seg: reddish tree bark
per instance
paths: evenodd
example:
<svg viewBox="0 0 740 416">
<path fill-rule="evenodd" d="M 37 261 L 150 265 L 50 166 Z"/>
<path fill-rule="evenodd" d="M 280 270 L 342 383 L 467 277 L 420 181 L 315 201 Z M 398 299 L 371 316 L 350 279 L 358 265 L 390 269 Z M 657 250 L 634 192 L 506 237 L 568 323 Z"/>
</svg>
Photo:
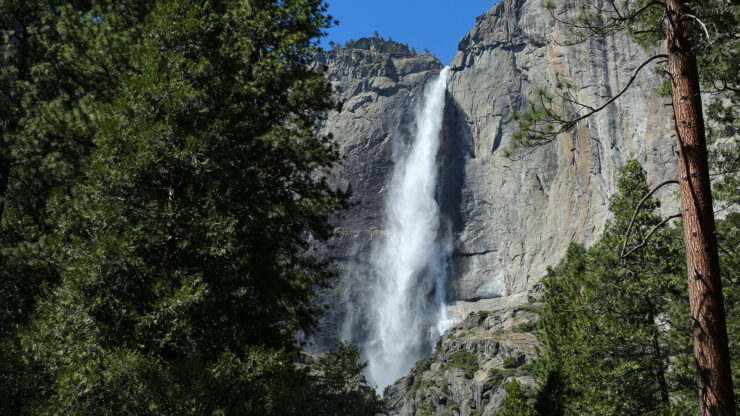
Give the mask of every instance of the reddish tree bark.
<svg viewBox="0 0 740 416">
<path fill-rule="evenodd" d="M 720 275 L 719 258 L 715 230 L 705 133 L 697 63 L 694 51 L 694 26 L 696 22 L 682 13 L 684 0 L 666 0 L 667 14 L 665 23 L 667 39 L 668 69 L 672 79 L 672 93 L 678 154 L 679 181 L 681 189 L 681 201 L 684 224 L 684 237 L 687 260 L 688 282 L 699 395 L 702 415 L 735 416 L 727 332 Z"/>
</svg>

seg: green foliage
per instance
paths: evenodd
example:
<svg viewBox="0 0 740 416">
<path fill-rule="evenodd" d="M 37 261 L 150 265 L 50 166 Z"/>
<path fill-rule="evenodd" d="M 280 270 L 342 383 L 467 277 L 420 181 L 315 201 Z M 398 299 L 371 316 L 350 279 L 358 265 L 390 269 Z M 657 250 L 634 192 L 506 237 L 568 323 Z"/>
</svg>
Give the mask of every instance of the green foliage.
<svg viewBox="0 0 740 416">
<path fill-rule="evenodd" d="M 492 330 L 491 335 L 492 335 L 496 337 L 502 337 L 507 332 L 502 329 L 498 329 L 493 331 Z"/>
<path fill-rule="evenodd" d="M 414 367 L 414 371 L 417 373 L 421 373 L 430 369 L 432 361 L 431 359 L 422 359 L 417 362 Z"/>
<path fill-rule="evenodd" d="M 530 304 L 523 305 L 517 306 L 516 309 L 518 311 L 539 312 L 539 307 L 531 304 L 537 301 L 532 298 L 530 298 Z"/>
<path fill-rule="evenodd" d="M 418 410 L 417 413 L 418 416 L 435 416 L 435 406 L 430 402 L 424 402 Z"/>
<path fill-rule="evenodd" d="M 657 91 L 661 96 L 668 97 L 671 95 L 671 85 L 670 80 L 664 80 L 662 84 L 658 87 Z"/>
<path fill-rule="evenodd" d="M 514 368 L 517 367 L 518 361 L 516 357 L 512 356 L 507 356 L 503 361 L 503 367 L 506 369 Z"/>
<path fill-rule="evenodd" d="M 717 222 L 718 238 L 718 243 L 720 247 L 720 260 L 721 270 L 723 274 L 725 309 L 727 316 L 730 354 L 732 358 L 733 385 L 735 390 L 736 407 L 740 407 L 740 251 L 732 248 L 740 247 L 740 213 L 735 212 Z"/>
<path fill-rule="evenodd" d="M 609 206 L 615 218 L 607 224 L 606 231 L 588 251 L 574 244 L 569 249 L 565 260 L 557 269 L 550 269 L 544 281 L 544 305 L 537 331 L 540 348 L 535 368 L 538 377 L 537 408 L 550 414 L 690 414 L 697 412 L 692 344 L 684 268 L 685 262 L 679 228 L 660 228 L 644 247 L 623 260 L 619 256 L 626 229 L 636 206 L 648 190 L 641 168 L 635 161 L 629 161 L 620 172 L 618 183 L 619 193 L 612 198 Z M 654 213 L 659 206 L 658 201 L 648 200 L 637 217 L 628 247 L 635 246 L 662 219 Z M 736 287 L 732 287 L 727 294 L 728 323 L 736 316 Z M 732 351 L 736 361 L 740 356 L 736 348 Z M 724 262 L 732 263 L 727 257 L 723 256 Z"/>
<path fill-rule="evenodd" d="M 531 374 L 535 367 L 534 363 L 527 363 L 520 365 L 517 369 L 517 371 L 521 374 Z"/>
<path fill-rule="evenodd" d="M 422 385 L 424 382 L 423 378 L 421 374 L 419 374 L 415 376 L 414 381 L 410 390 L 408 394 L 409 397 L 414 397 L 421 388 L 423 390 Z"/>
<path fill-rule="evenodd" d="M 312 256 L 309 247 L 330 237 L 329 216 L 347 205 L 345 194 L 333 190 L 322 177 L 339 159 L 332 138 L 316 136 L 316 125 L 335 104 L 330 83 L 310 65 L 323 30 L 332 23 L 323 1 L 265 2 L 206 2 L 163 0 L 152 2 L 3 2 L 0 6 L 1 58 L 0 146 L 0 275 L 0 326 L 0 411 L 4 414 L 85 415 L 90 414 L 377 414 L 379 405 L 373 392 L 349 390 L 362 374 L 358 348 L 340 343 L 328 355 L 322 377 L 316 378 L 293 366 L 298 334 L 310 334 L 315 325 L 314 291 L 330 277 L 325 265 Z"/>
<path fill-rule="evenodd" d="M 493 310 L 480 310 L 476 312 L 479 316 L 482 316 L 486 317 L 490 315 L 494 315 L 502 311 L 499 309 L 495 309 Z"/>
<path fill-rule="evenodd" d="M 345 43 L 345 48 L 357 48 L 363 45 L 362 48 L 367 49 L 367 44 L 370 43 L 370 49 L 382 53 L 395 55 L 410 56 L 416 54 L 415 49 L 409 48 L 408 44 L 405 44 L 393 41 L 390 37 L 386 40 L 378 36 L 376 32 L 372 38 L 362 38 L 355 40 L 350 40 Z M 380 55 L 375 57 L 379 59 Z"/>
<path fill-rule="evenodd" d="M 512 137 L 510 146 L 504 152 L 504 157 L 511 158 L 522 149 L 535 147 L 546 144 L 554 140 L 557 135 L 570 129 L 575 123 L 564 121 L 564 117 L 557 108 L 558 102 L 555 95 L 543 88 L 538 88 L 533 94 L 522 111 L 513 111 L 512 118 L 517 123 L 518 129 Z"/>
<path fill-rule="evenodd" d="M 149 2 L 131 1 L 128 6 L 113 2 L 91 1 L 53 2 L 10 0 L 0 3 L 0 282 L 0 414 L 35 414 L 34 405 L 49 378 L 39 373 L 38 364 L 29 359 L 22 341 L 34 316 L 38 299 L 59 281 L 60 265 L 53 255 L 53 238 L 56 222 L 49 208 L 51 198 L 67 195 L 89 159 L 95 133 L 99 124 L 98 111 L 101 104 L 112 101 L 112 87 L 120 78 L 130 59 L 130 44 L 140 29 Z M 91 19 L 91 15 L 104 17 L 104 22 Z"/>
<path fill-rule="evenodd" d="M 517 332 L 531 332 L 535 329 L 536 325 L 535 323 L 529 322 L 523 322 L 518 325 L 515 330 Z"/>
<path fill-rule="evenodd" d="M 372 388 L 360 389 L 360 384 L 363 379 L 362 371 L 367 367 L 367 363 L 360 361 L 361 352 L 360 348 L 350 342 L 336 342 L 327 354 L 323 368 L 323 375 L 317 379 L 311 379 L 304 385 L 305 393 L 309 406 L 302 410 L 306 413 L 310 408 L 312 414 L 343 416 L 373 416 L 382 410 L 382 403 Z"/>
<path fill-rule="evenodd" d="M 740 142 L 738 138 L 740 134 L 740 75 L 740 42 L 735 33 L 740 21 L 740 5 L 732 4 L 717 9 L 718 13 L 712 19 L 710 39 L 703 35 L 700 39 L 702 53 L 697 56 L 703 90 L 714 92 L 706 99 L 707 139 L 710 144 L 710 165 L 717 175 L 712 178 L 712 187 L 719 205 L 715 209 L 738 211 L 740 207 Z"/>
<path fill-rule="evenodd" d="M 439 373 L 438 375 L 440 379 L 439 382 L 439 387 L 443 390 L 441 391 L 445 392 L 448 390 L 449 384 L 446 379 L 444 379 Z"/>
<path fill-rule="evenodd" d="M 503 381 L 507 374 L 503 371 L 496 368 L 491 368 L 488 373 L 488 379 L 484 384 L 484 390 L 494 390 L 498 388 Z"/>
<path fill-rule="evenodd" d="M 716 17 L 722 19 L 720 23 L 710 26 L 712 39 L 701 38 L 703 53 L 698 56 L 698 62 L 703 90 L 716 92 L 707 98 L 707 138 L 710 143 L 710 167 L 715 174 L 712 178 L 712 186 L 716 212 L 725 212 L 725 218 L 717 221 L 716 227 L 720 259 L 720 270 L 722 274 L 727 326 L 730 352 L 732 357 L 733 384 L 735 388 L 736 408 L 740 408 L 740 255 L 737 249 L 740 245 L 740 139 L 740 72 L 740 41 L 735 34 L 737 28 L 740 23 L 740 6 L 734 3 Z"/>
<path fill-rule="evenodd" d="M 505 385 L 506 394 L 499 409 L 495 414 L 497 416 L 534 416 L 535 414 L 534 408 L 529 396 L 529 388 L 520 384 L 517 380 L 513 380 Z"/>
<path fill-rule="evenodd" d="M 453 354 L 453 355 L 448 363 L 443 364 L 442 369 L 452 367 L 463 369 L 466 378 L 471 379 L 478 370 L 480 368 L 476 356 L 467 350 L 462 349 Z"/>
</svg>

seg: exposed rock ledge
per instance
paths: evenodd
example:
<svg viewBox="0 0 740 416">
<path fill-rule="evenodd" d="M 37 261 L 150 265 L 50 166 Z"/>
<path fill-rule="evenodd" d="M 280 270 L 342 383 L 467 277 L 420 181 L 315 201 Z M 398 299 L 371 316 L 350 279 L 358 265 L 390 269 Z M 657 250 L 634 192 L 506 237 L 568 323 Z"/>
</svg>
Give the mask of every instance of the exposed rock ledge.
<svg viewBox="0 0 740 416">
<path fill-rule="evenodd" d="M 431 357 L 418 362 L 409 374 L 385 389 L 384 400 L 389 409 L 387 415 L 413 416 L 423 414 L 467 416 L 490 416 L 499 408 L 505 395 L 504 386 L 507 381 L 515 378 L 525 385 L 533 386 L 534 381 L 531 375 L 531 364 L 535 354 L 536 339 L 532 331 L 537 318 L 537 310 L 541 307 L 541 303 L 531 303 L 489 312 L 470 313 L 463 321 L 444 334 Z"/>
</svg>

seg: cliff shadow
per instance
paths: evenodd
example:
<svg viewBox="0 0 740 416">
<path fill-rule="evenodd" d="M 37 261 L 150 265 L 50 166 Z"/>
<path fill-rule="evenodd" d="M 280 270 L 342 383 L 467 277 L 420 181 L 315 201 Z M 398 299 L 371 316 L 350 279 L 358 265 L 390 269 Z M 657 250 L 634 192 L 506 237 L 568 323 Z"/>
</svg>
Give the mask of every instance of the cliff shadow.
<svg viewBox="0 0 740 416">
<path fill-rule="evenodd" d="M 440 176 L 438 191 L 438 199 L 443 219 L 443 225 L 447 221 L 447 226 L 440 231 L 444 233 L 450 233 L 449 238 L 453 244 L 457 235 L 463 230 L 465 221 L 462 210 L 463 194 L 463 186 L 466 180 L 465 169 L 466 160 L 474 156 L 472 131 L 465 112 L 453 97 L 447 92 L 442 131 L 442 141 L 439 154 Z"/>
</svg>

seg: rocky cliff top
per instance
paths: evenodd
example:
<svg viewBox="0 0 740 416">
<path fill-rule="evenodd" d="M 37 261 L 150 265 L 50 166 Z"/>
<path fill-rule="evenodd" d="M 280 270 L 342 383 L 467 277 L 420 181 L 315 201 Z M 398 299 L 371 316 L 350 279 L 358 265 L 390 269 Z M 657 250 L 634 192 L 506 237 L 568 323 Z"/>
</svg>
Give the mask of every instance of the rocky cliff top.
<svg viewBox="0 0 740 416">
<path fill-rule="evenodd" d="M 327 69 L 327 77 L 341 87 L 339 99 L 344 102 L 364 92 L 371 92 L 388 94 L 402 88 L 414 88 L 419 86 L 417 82 L 425 80 L 418 75 L 430 71 L 439 71 L 443 66 L 436 57 L 428 54 L 415 54 L 409 51 L 407 45 L 392 41 L 374 37 L 348 41 L 345 46 L 337 46 L 331 49 L 320 51 L 315 59 L 318 64 L 325 65 Z M 341 138 L 340 144 L 350 138 Z M 332 117 L 342 117 L 341 113 Z"/>
<path fill-rule="evenodd" d="M 357 49 L 374 51 L 380 53 L 385 53 L 393 55 L 406 56 L 412 56 L 416 54 L 408 45 L 388 39 L 387 40 L 377 36 L 365 37 L 354 40 L 350 40 L 345 43 L 343 47 L 340 45 L 336 45 L 335 49 L 341 48 L 348 49 Z"/>
</svg>

